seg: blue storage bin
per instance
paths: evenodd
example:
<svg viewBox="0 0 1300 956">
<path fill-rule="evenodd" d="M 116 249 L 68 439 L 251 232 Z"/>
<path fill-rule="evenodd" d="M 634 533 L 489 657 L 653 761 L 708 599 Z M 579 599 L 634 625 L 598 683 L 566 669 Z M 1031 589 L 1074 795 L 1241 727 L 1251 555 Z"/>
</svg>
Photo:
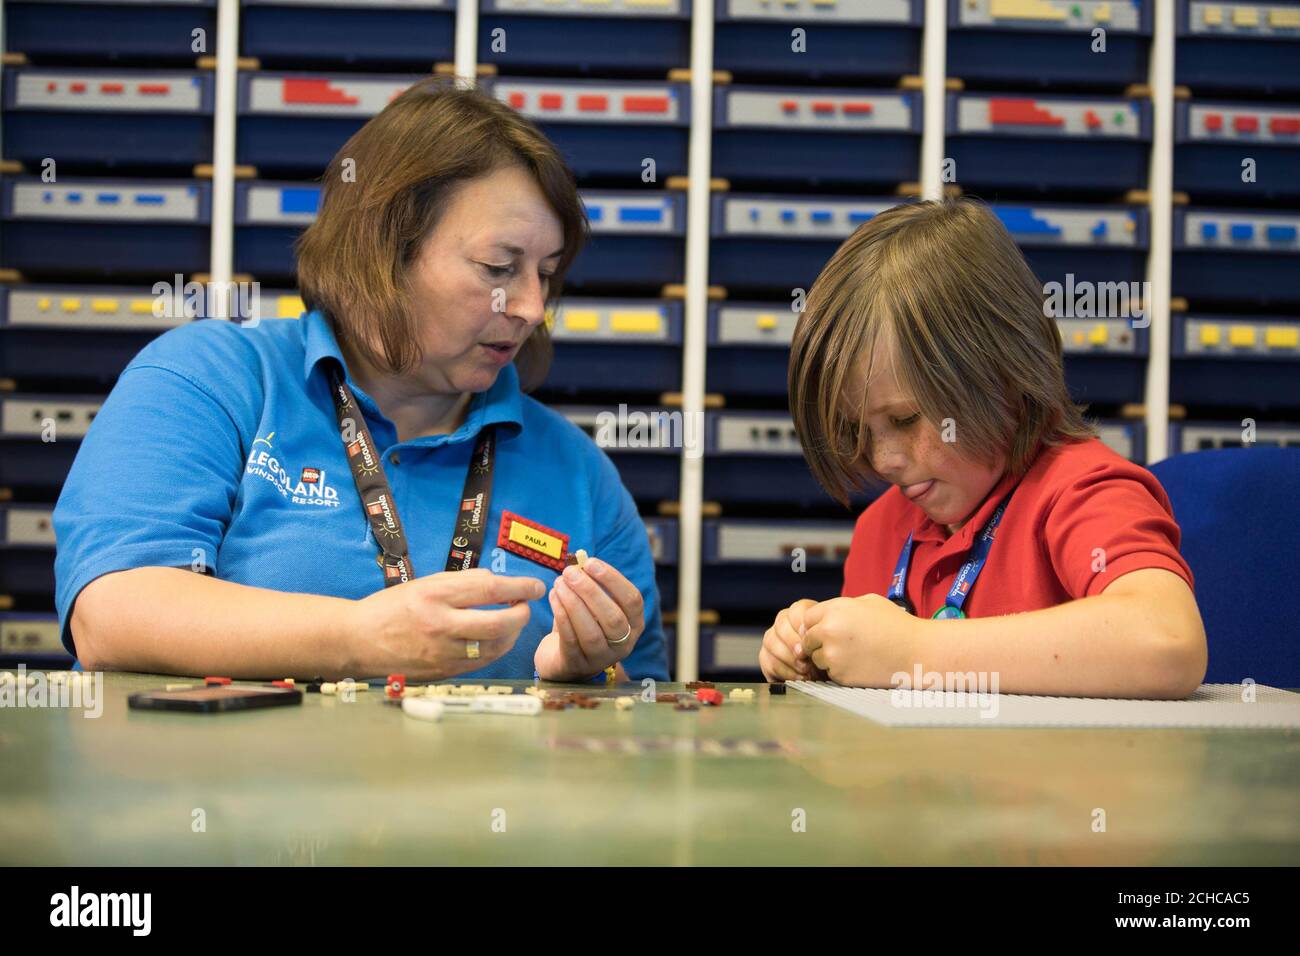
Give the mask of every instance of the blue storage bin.
<svg viewBox="0 0 1300 956">
<path fill-rule="evenodd" d="M 1135 316 L 1121 317 L 1102 315 L 1096 316 L 1057 317 L 1057 322 L 1062 335 L 1067 386 L 1074 401 L 1086 404 L 1098 403 L 1117 404 L 1142 402 L 1145 394 L 1145 373 L 1149 342 L 1147 328 L 1134 328 Z"/>
<path fill-rule="evenodd" d="M 1263 409 L 1300 408 L 1300 317 L 1283 317 L 1197 313 L 1174 315 L 1171 343 L 1170 400 L 1187 405 L 1240 405 Z"/>
<path fill-rule="evenodd" d="M 44 183 L 35 177 L 5 178 L 0 199 L 0 234 L 4 265 L 26 273 L 29 278 L 85 273 L 156 280 L 157 276 L 208 270 L 209 258 L 210 184 L 192 180 L 63 179 L 56 183 Z"/>
<path fill-rule="evenodd" d="M 843 187 L 889 186 L 918 180 L 921 113 L 920 93 L 885 91 L 727 86 L 715 90 L 714 128 L 712 156 L 713 174 L 743 187 L 767 184 Z"/>
<path fill-rule="evenodd" d="M 607 406 L 554 405 L 551 407 L 588 434 L 604 450 L 616 467 L 625 486 L 637 502 L 644 505 L 653 505 L 660 501 L 675 500 L 679 497 L 681 448 L 670 445 L 669 431 L 661 431 L 649 424 L 661 414 L 681 416 L 679 410 L 646 406 L 615 407 Z M 621 437 L 617 429 L 620 420 L 625 423 L 626 432 Z"/>
<path fill-rule="evenodd" d="M 1109 205 L 993 203 L 991 207 L 1020 247 L 1032 269 L 1044 284 L 1058 281 L 1064 286 L 1073 281 L 1139 283 L 1145 279 L 1146 253 L 1149 242 L 1149 213 L 1145 208 Z"/>
<path fill-rule="evenodd" d="M 856 228 L 876 214 L 897 204 L 898 199 L 863 199 L 830 196 L 822 197 L 734 194 L 720 194 L 712 197 L 710 269 L 710 283 L 726 287 L 729 292 L 768 293 L 774 298 L 788 298 L 794 288 L 808 289 L 834 251 Z"/>
<path fill-rule="evenodd" d="M 708 311 L 708 347 L 706 353 L 706 390 L 730 396 L 786 396 L 790 345 L 799 315 L 794 309 L 792 300 L 763 303 L 730 301 L 710 304 Z"/>
<path fill-rule="evenodd" d="M 554 358 L 542 391 L 570 396 L 592 391 L 625 392 L 680 391 L 682 360 L 681 350 L 683 305 L 681 301 L 565 298 L 557 309 L 551 334 L 554 342 Z"/>
<path fill-rule="evenodd" d="M 80 0 L 71 3 L 60 0 L 21 0 L 4 4 L 6 50 L 21 53 L 39 62 L 69 62 L 77 64 L 126 61 L 156 66 L 183 63 L 193 64 L 200 56 L 217 54 L 216 0 Z"/>
<path fill-rule="evenodd" d="M 1300 304 L 1300 213 L 1277 214 L 1244 210 L 1218 210 L 1176 207 L 1173 211 L 1173 246 L 1172 287 L 1173 295 L 1224 304 L 1271 305 Z"/>
<path fill-rule="evenodd" d="M 1175 106 L 1174 188 L 1192 193 L 1197 200 L 1203 197 L 1241 198 L 1248 196 L 1263 198 L 1288 198 L 1300 196 L 1300 107 L 1204 101 L 1179 101 Z M 1256 161 L 1251 181 L 1244 181 L 1243 160 L 1249 157 Z"/>
<path fill-rule="evenodd" d="M 1210 92 L 1244 92 L 1250 95 L 1300 92 L 1300 72 L 1295 65 L 1300 59 L 1300 4 L 1293 2 L 1232 2 L 1196 0 L 1177 0 L 1177 32 L 1175 66 L 1175 83 L 1189 86 L 1197 96 Z"/>
<path fill-rule="evenodd" d="M 607 185 L 638 186 L 645 182 L 646 159 L 654 159 L 654 182 L 662 183 L 669 176 L 686 174 L 690 99 L 688 83 L 532 79 L 512 77 L 492 80 L 484 84 L 487 90 L 537 124 L 559 149 L 579 180 L 600 179 Z"/>
<path fill-rule="evenodd" d="M 769 505 L 799 508 L 840 509 L 840 505 L 817 483 L 805 459 L 790 415 L 783 411 L 736 411 L 706 412 L 707 460 L 704 472 L 704 499 L 730 505 Z M 874 492 L 855 496 L 852 507 L 860 510 L 876 496 Z"/>
<path fill-rule="evenodd" d="M 55 500 L 67 475 L 87 429 L 103 403 L 105 395 L 63 394 L 0 393 L 0 485 L 13 489 L 16 499 Z M 44 441 L 47 425 L 52 420 L 54 441 Z"/>
<path fill-rule="evenodd" d="M 0 612 L 0 666 L 15 667 L 21 663 L 30 668 L 65 669 L 73 662 L 61 645 L 59 620 L 54 612 Z"/>
<path fill-rule="evenodd" d="M 589 75 L 664 75 L 669 69 L 690 66 L 691 0 L 613 0 L 598 7 L 580 0 L 481 0 L 478 34 L 478 62 L 493 65 L 502 71 L 521 71 Z M 556 35 L 563 33 L 566 42 L 556 43 Z M 635 42 L 628 43 L 629 35 L 635 35 Z"/>
<path fill-rule="evenodd" d="M 1293 418 L 1289 421 L 1255 422 L 1254 442 L 1244 442 L 1245 428 L 1242 421 L 1204 420 L 1191 420 L 1170 423 L 1170 452 L 1174 454 L 1213 449 L 1258 447 L 1300 447 L 1300 418 Z"/>
<path fill-rule="evenodd" d="M 315 0 L 309 3 L 268 0 L 241 0 L 241 54 L 260 59 L 263 66 L 318 66 L 335 69 L 340 64 L 365 67 L 416 67 L 429 72 L 437 61 L 448 62 L 454 59 L 455 0 Z"/>
<path fill-rule="evenodd" d="M 414 75 L 268 73 L 241 73 L 238 84 L 237 162 L 257 167 L 259 172 L 292 173 L 318 177 L 339 150 L 356 131 L 419 78 Z"/>
<path fill-rule="evenodd" d="M 130 360 L 159 333 L 190 320 L 184 317 L 153 317 L 153 304 L 160 299 L 146 286 L 135 287 L 37 284 L 29 286 L 0 286 L 0 376 L 110 388 Z M 165 295 L 161 300 L 165 305 L 171 300 Z"/>
<path fill-rule="evenodd" d="M 1104 419 L 1097 422 L 1100 440 L 1118 455 L 1138 464 L 1144 464 L 1146 460 L 1146 433 L 1144 421 L 1136 420 Z"/>
<path fill-rule="evenodd" d="M 699 629 L 699 670 L 702 677 L 719 678 L 724 675 L 741 682 L 763 681 L 758 659 L 766 626 L 712 626 Z M 780 609 L 773 609 L 772 618 Z M 745 741 L 751 745 L 758 746 L 755 742 Z"/>
<path fill-rule="evenodd" d="M 989 0 L 949 0 L 947 46 L 947 75 L 969 81 L 1009 82 L 1022 86 L 1122 87 L 1128 84 L 1147 82 L 1152 8 L 1145 0 L 1027 0 L 1014 4 Z M 1105 30 L 1105 52 L 1094 51 L 1093 30 Z"/>
<path fill-rule="evenodd" d="M 582 196 L 590 221 L 592 237 L 566 275 L 566 288 L 600 290 L 649 289 L 684 280 L 685 193 L 670 191 L 630 191 L 582 190 Z"/>
<path fill-rule="evenodd" d="M 1150 133 L 1150 102 L 1112 97 L 1052 96 L 959 93 L 948 95 L 946 154 L 955 162 L 956 182 L 969 192 L 984 189 L 1045 192 L 1058 189 L 1113 193 L 1146 186 Z"/>
<path fill-rule="evenodd" d="M 256 276 L 260 279 L 292 279 L 296 274 L 296 262 L 292 246 L 302 230 L 315 219 L 320 199 L 320 186 L 312 184 L 260 181 L 235 183 L 235 271 Z"/>
<path fill-rule="evenodd" d="M 52 505 L 0 505 L 0 593 L 52 600 L 54 595 L 54 569 L 55 543 L 51 517 Z"/>
<path fill-rule="evenodd" d="M 773 617 L 778 611 L 803 598 L 823 600 L 839 596 L 843 582 L 843 567 L 853 532 L 852 516 L 841 521 L 773 520 L 736 518 L 704 520 L 702 546 L 701 608 L 758 614 Z M 794 573 L 794 548 L 804 549 L 804 570 Z"/>
<path fill-rule="evenodd" d="M 778 5 L 766 0 L 716 0 L 714 69 L 730 71 L 741 81 L 801 77 L 816 81 L 891 79 L 920 72 L 920 42 L 923 13 L 923 0 L 784 0 Z M 798 38 L 792 32 L 796 30 L 804 31 Z"/>
<path fill-rule="evenodd" d="M 210 73 L 38 68 L 23 67 L 4 69 L 3 114 L 4 149 L 6 156 L 40 170 L 46 157 L 54 158 L 64 171 L 90 167 L 139 167 L 191 166 L 212 161 L 213 81 Z"/>
</svg>

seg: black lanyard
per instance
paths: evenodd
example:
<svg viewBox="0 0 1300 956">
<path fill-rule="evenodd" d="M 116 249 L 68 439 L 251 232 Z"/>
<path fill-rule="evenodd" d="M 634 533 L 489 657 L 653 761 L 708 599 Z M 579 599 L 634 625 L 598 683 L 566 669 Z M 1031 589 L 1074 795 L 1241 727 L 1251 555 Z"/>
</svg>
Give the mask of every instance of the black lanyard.
<svg viewBox="0 0 1300 956">
<path fill-rule="evenodd" d="M 403 583 L 415 577 L 403 526 L 375 444 L 354 395 L 344 379 L 337 363 L 332 363 L 330 369 L 332 392 L 341 438 L 344 444 L 355 483 L 374 537 L 380 549 L 376 559 L 383 571 L 385 587 Z M 458 506 L 445 571 L 459 571 L 476 567 L 481 557 L 488 515 L 495 453 L 495 429 L 490 426 L 481 430 L 475 444 Z"/>
</svg>

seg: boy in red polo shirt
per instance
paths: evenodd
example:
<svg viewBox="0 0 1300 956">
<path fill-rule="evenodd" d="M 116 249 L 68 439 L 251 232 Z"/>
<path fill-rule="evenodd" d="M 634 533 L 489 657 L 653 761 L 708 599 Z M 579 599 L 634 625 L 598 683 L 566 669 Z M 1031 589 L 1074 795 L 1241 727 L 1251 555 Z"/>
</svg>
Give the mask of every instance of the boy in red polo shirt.
<svg viewBox="0 0 1300 956">
<path fill-rule="evenodd" d="M 897 687 L 898 675 L 996 673 L 1002 693 L 1179 699 L 1193 692 L 1205 675 L 1207 650 L 1190 570 L 1178 551 L 1179 533 L 1166 495 L 1154 476 L 1104 447 L 1067 394 L 1059 332 L 1043 307 L 1043 290 L 1001 222 L 982 203 L 962 200 L 899 205 L 866 223 L 836 252 L 812 288 L 792 344 L 789 390 L 793 419 L 816 478 L 841 502 L 866 480 L 892 484 L 856 521 L 841 598 L 818 603 L 805 599 L 780 612 L 764 638 L 759 662 L 768 680 L 826 678 L 852 686 Z"/>
</svg>

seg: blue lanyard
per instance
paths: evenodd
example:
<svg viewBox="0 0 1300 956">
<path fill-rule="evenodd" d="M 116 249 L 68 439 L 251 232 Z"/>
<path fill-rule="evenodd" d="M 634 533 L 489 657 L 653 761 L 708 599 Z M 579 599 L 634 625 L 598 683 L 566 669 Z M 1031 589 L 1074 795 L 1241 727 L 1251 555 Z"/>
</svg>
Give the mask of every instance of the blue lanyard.
<svg viewBox="0 0 1300 956">
<path fill-rule="evenodd" d="M 1000 503 L 977 536 L 966 561 L 959 570 L 947 595 L 944 606 L 933 616 L 938 619 L 965 617 L 962 608 L 989 556 L 996 531 L 1008 504 L 1014 489 Z M 914 544 L 913 535 L 909 533 L 896 565 L 887 594 L 889 600 L 903 607 L 911 613 L 916 613 L 904 593 Z"/>
</svg>

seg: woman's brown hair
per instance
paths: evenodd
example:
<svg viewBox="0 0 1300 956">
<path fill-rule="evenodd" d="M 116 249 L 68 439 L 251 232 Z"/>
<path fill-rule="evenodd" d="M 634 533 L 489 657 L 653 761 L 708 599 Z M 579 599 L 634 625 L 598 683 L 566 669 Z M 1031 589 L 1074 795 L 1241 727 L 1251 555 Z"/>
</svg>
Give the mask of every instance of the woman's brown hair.
<svg viewBox="0 0 1300 956">
<path fill-rule="evenodd" d="M 416 368 L 421 358 L 415 321 L 409 307 L 408 272 L 423 243 L 437 224 L 453 191 L 466 182 L 515 164 L 529 171 L 562 224 L 564 249 L 548 288 L 548 307 L 558 299 L 564 275 L 586 240 L 589 227 L 573 176 L 556 148 L 535 126 L 505 104 L 478 90 L 458 88 L 450 78 L 430 77 L 408 88 L 348 140 L 331 162 L 324 175 L 318 216 L 296 243 L 299 290 L 308 309 L 320 309 L 332 320 L 337 338 L 376 367 L 399 376 Z M 527 337 L 515 359 L 523 390 L 539 386 L 549 370 L 553 346 L 545 323 Z"/>
<path fill-rule="evenodd" d="M 813 285 L 793 338 L 788 385 L 793 421 L 815 477 L 837 500 L 847 505 L 850 493 L 879 476 L 871 469 L 864 386 L 875 370 L 868 368 L 860 394 L 844 395 L 856 367 L 871 354 L 880 335 L 891 346 L 900 387 L 910 390 L 923 417 L 935 427 L 952 418 L 958 451 L 969 459 L 988 463 L 1005 454 L 1009 472 L 1022 476 L 1042 446 L 1089 438 L 1096 433 L 1070 398 L 1065 384 L 1061 340 L 1056 322 L 1044 312 L 1044 290 L 1000 220 L 984 203 L 967 199 L 902 204 L 877 215 L 857 229 L 834 254 Z"/>
</svg>

